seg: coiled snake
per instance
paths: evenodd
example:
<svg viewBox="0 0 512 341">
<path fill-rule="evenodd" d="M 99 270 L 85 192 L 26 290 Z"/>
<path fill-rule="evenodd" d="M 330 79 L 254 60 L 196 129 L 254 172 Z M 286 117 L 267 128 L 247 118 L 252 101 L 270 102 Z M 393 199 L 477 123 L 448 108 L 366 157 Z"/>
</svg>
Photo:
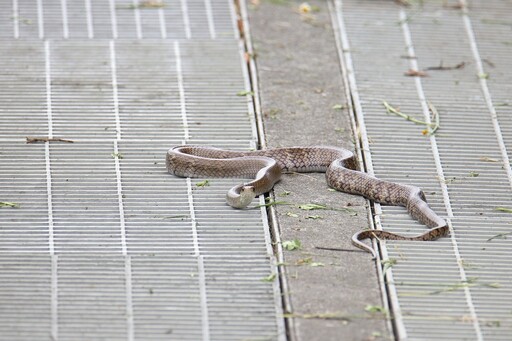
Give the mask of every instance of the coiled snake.
<svg viewBox="0 0 512 341">
<path fill-rule="evenodd" d="M 405 240 L 428 241 L 437 239 L 448 234 L 449 230 L 447 223 L 428 206 L 424 194 L 420 188 L 381 180 L 357 170 L 355 157 L 351 151 L 336 147 L 294 147 L 242 152 L 219 149 L 213 147 L 185 146 L 172 147 L 166 154 L 166 165 L 169 172 L 180 177 L 233 177 L 254 178 L 254 180 L 231 188 L 226 195 L 227 204 L 235 208 L 243 208 L 249 205 L 254 197 L 270 191 L 279 180 L 282 172 L 325 172 L 328 185 L 338 191 L 360 195 L 379 203 L 404 206 L 412 217 L 432 229 L 423 234 L 411 237 L 403 236 L 380 230 L 364 230 L 357 233 L 352 237 L 352 242 L 356 247 L 369 252 L 375 257 L 375 251 L 360 241 L 369 238 L 396 240 Z"/>
</svg>

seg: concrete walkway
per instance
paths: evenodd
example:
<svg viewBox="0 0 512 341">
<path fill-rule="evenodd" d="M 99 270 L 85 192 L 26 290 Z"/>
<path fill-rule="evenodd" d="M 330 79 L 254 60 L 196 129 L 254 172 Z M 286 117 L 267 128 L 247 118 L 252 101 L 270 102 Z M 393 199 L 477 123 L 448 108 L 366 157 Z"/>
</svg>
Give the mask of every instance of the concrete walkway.
<svg viewBox="0 0 512 341">
<path fill-rule="evenodd" d="M 368 226 L 368 204 L 363 198 L 330 191 L 326 184 L 324 174 L 292 174 L 286 176 L 275 188 L 275 198 L 294 205 L 276 206 L 282 241 L 298 239 L 303 246 L 298 250 L 285 251 L 286 272 L 289 292 L 283 293 L 289 295 L 293 317 L 290 321 L 291 340 L 370 340 L 390 337 L 385 321 L 378 312 L 373 320 L 365 308 L 383 306 L 375 264 L 369 255 L 351 246 L 351 237 L 357 231 Z M 250 7 L 250 21 L 257 63 L 265 131 L 268 147 L 311 145 L 335 145 L 354 150 L 353 136 L 343 81 L 329 9 L 325 1 L 308 2 L 314 11 L 306 15 L 298 13 L 301 2 L 274 3 L 265 0 L 259 5 Z M 324 205 L 331 209 L 307 211 L 299 209 L 298 205 L 309 203 Z"/>
</svg>

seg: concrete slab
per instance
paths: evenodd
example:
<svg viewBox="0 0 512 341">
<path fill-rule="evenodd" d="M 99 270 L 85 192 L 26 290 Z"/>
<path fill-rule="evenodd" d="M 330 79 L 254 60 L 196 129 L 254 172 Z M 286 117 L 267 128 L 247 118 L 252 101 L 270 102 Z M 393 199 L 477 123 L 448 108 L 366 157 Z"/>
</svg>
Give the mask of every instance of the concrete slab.
<svg viewBox="0 0 512 341">
<path fill-rule="evenodd" d="M 329 191 L 323 174 L 293 174 L 286 176 L 275 188 L 276 200 L 285 201 L 292 205 L 277 205 L 277 210 L 282 240 L 299 240 L 302 245 L 299 250 L 285 251 L 286 270 L 292 306 L 293 323 L 295 327 L 291 332 L 290 339 L 305 340 L 373 340 L 389 338 L 389 332 L 383 319 L 368 319 L 367 306 L 380 307 L 382 302 L 375 265 L 369 254 L 360 252 L 351 245 L 350 239 L 353 233 L 368 226 L 366 201 L 360 197 Z M 347 110 L 338 107 L 346 108 L 341 72 L 327 4 L 322 1 L 310 1 L 311 12 L 300 14 L 300 2 L 276 1 L 253 1 L 249 13 L 260 84 L 260 93 L 268 147 L 303 145 L 337 145 L 353 150 L 351 126 Z M 307 203 L 321 204 L 334 209 L 308 211 L 299 209 L 296 205 Z M 341 251 L 318 249 L 319 247 L 345 249 Z M 352 213 L 335 210 L 349 208 Z M 333 319 L 326 318 L 331 314 L 338 317 Z"/>
</svg>

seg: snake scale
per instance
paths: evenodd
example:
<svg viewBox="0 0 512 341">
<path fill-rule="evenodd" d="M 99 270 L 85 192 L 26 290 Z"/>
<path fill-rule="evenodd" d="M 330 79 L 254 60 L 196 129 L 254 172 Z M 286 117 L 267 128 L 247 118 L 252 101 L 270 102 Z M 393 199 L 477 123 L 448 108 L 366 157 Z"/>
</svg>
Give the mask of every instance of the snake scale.
<svg viewBox="0 0 512 341">
<path fill-rule="evenodd" d="M 357 170 L 356 159 L 352 152 L 342 148 L 326 146 L 278 148 L 272 149 L 240 152 L 209 147 L 183 145 L 171 148 L 166 154 L 166 165 L 169 173 L 182 177 L 233 177 L 254 178 L 251 182 L 238 185 L 230 189 L 226 196 L 227 203 L 234 208 L 243 208 L 249 205 L 254 197 L 270 191 L 279 180 L 283 172 L 325 172 L 328 185 L 339 191 L 363 196 L 381 204 L 404 206 L 412 217 L 431 229 L 420 235 L 410 237 L 379 230 L 365 230 L 355 233 L 351 241 L 356 247 L 369 252 L 376 258 L 375 251 L 361 241 L 365 239 L 372 238 L 391 240 L 404 240 L 431 241 L 447 235 L 449 231 L 446 221 L 440 217 L 428 206 L 424 194 L 420 188 L 413 186 L 384 181 Z"/>
</svg>

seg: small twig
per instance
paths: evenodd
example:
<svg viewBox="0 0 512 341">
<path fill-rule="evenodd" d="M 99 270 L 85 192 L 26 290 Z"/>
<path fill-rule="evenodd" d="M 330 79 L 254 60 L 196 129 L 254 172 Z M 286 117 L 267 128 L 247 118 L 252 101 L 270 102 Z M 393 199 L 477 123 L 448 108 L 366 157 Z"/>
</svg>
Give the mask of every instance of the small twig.
<svg viewBox="0 0 512 341">
<path fill-rule="evenodd" d="M 494 68 L 495 66 L 495 64 L 491 61 L 488 59 L 482 59 L 482 61 L 483 61 L 489 65 L 490 67 Z"/>
<path fill-rule="evenodd" d="M 495 235 L 490 238 L 489 237 L 486 241 L 488 242 L 493 240 L 494 239 L 506 239 L 507 234 L 508 235 L 511 235 L 512 233 L 512 232 L 507 232 L 509 233 L 502 233 Z"/>
<path fill-rule="evenodd" d="M 74 141 L 60 138 L 56 138 L 40 137 L 26 137 L 26 142 L 27 144 L 31 143 L 35 143 L 44 142 L 42 143 L 49 142 L 57 142 L 74 143 Z"/>
<path fill-rule="evenodd" d="M 366 253 L 366 251 L 355 249 L 348 249 L 331 247 L 313 246 L 315 247 L 315 249 L 333 251 L 351 252 L 357 252 Z"/>
<path fill-rule="evenodd" d="M 437 109 L 427 100 L 427 105 L 429 109 L 432 113 L 432 118 L 434 121 L 434 123 L 430 123 L 425 121 L 419 120 L 407 114 L 403 113 L 397 109 L 393 107 L 385 101 L 383 101 L 383 105 L 384 105 L 388 113 L 394 114 L 414 123 L 419 125 L 423 125 L 427 126 L 428 130 L 424 130 L 422 134 L 430 136 L 434 134 L 440 127 L 439 122 L 439 115 Z"/>
<path fill-rule="evenodd" d="M 279 205 L 293 205 L 289 203 L 284 201 L 276 201 L 272 200 L 264 204 L 259 204 L 253 207 L 249 208 L 250 209 L 255 209 L 263 207 L 267 207 Z"/>
<path fill-rule="evenodd" d="M 419 120 L 407 114 L 405 114 L 391 106 L 390 104 L 385 101 L 383 101 L 383 105 L 384 105 L 388 113 L 392 113 L 403 118 L 416 124 L 430 126 L 431 124 L 427 122 Z"/>
<path fill-rule="evenodd" d="M 452 70 L 461 69 L 465 67 L 466 63 L 464 62 L 462 62 L 454 66 L 443 66 L 442 60 L 439 66 L 428 67 L 423 70 L 441 70 L 439 71 L 448 70 Z"/>
<path fill-rule="evenodd" d="M 429 101 L 427 101 L 427 105 L 429 109 L 432 114 L 432 119 L 434 120 L 434 124 L 430 123 L 429 128 L 428 135 L 430 136 L 434 134 L 439 129 L 440 125 L 440 121 L 439 114 L 437 110 L 433 104 Z"/>
</svg>

